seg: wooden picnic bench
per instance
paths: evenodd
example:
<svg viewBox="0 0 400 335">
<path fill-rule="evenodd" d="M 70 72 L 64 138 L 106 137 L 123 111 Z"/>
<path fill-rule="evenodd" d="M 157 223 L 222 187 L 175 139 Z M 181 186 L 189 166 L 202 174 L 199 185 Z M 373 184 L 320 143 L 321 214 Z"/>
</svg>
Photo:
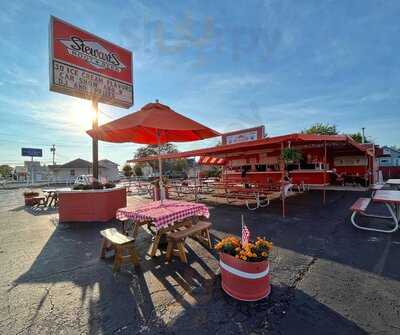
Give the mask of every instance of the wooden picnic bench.
<svg viewBox="0 0 400 335">
<path fill-rule="evenodd" d="M 46 200 L 46 197 L 42 196 L 37 196 L 32 198 L 33 201 L 32 202 L 34 206 L 38 206 L 44 204 L 45 204 Z"/>
<path fill-rule="evenodd" d="M 127 236 L 118 232 L 116 228 L 110 228 L 101 231 L 100 233 L 103 237 L 101 252 L 101 258 L 105 258 L 105 254 L 107 250 L 111 249 L 115 249 L 115 254 L 113 268 L 113 272 L 119 271 L 120 267 L 124 261 L 128 261 L 132 262 L 135 266 L 139 266 L 139 260 L 136 249 L 134 245 L 135 238 Z M 124 255 L 124 252 L 127 252 L 127 255 Z"/>
<path fill-rule="evenodd" d="M 170 261 L 174 252 L 174 248 L 176 248 L 180 259 L 182 263 L 187 263 L 187 259 L 184 247 L 184 244 L 187 237 L 192 236 L 197 236 L 201 242 L 206 243 L 207 247 L 212 248 L 211 241 L 209 233 L 209 229 L 212 224 L 208 221 L 198 221 L 197 223 L 189 227 L 185 227 L 184 229 L 173 232 L 168 233 L 167 237 L 168 245 L 167 244 L 166 260 Z"/>
</svg>

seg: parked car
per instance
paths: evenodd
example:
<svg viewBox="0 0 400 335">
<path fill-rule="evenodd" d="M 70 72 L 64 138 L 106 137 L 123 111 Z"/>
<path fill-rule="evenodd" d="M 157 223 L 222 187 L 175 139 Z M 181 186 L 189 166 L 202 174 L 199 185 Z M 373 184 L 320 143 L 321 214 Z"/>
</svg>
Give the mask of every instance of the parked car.
<svg viewBox="0 0 400 335">
<path fill-rule="evenodd" d="M 77 177 L 76 178 L 74 182 L 75 185 L 88 185 L 93 183 L 94 179 L 95 178 L 91 175 L 81 175 Z"/>
</svg>

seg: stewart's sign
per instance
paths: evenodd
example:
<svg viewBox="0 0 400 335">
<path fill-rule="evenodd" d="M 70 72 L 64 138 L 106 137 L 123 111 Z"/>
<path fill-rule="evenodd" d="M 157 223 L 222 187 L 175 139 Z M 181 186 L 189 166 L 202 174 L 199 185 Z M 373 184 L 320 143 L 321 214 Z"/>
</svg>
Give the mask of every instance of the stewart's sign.
<svg viewBox="0 0 400 335">
<path fill-rule="evenodd" d="M 50 90 L 61 93 L 129 109 L 133 104 L 133 94 L 132 53 L 127 50 L 74 26 L 55 17 L 51 16 L 50 21 Z"/>
</svg>

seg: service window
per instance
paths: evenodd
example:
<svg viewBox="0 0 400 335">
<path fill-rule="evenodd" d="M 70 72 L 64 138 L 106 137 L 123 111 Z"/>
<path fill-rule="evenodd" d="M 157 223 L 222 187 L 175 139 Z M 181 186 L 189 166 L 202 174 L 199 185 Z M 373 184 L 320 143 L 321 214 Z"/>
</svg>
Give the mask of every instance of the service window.
<svg viewBox="0 0 400 335">
<path fill-rule="evenodd" d="M 255 164 L 256 170 L 256 171 L 261 172 L 267 171 L 266 170 L 266 164 L 257 164 L 256 166 Z"/>
</svg>

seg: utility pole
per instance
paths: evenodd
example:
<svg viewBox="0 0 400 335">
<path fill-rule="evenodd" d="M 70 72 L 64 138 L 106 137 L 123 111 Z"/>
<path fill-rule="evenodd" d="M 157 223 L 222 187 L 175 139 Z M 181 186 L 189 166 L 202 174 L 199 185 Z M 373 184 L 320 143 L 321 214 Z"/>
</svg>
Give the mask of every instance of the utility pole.
<svg viewBox="0 0 400 335">
<path fill-rule="evenodd" d="M 52 153 L 52 157 L 53 165 L 55 165 L 55 153 L 56 151 L 55 144 L 53 144 L 50 150 Z"/>
<path fill-rule="evenodd" d="M 364 130 L 365 132 L 365 127 L 362 127 L 362 143 L 365 143 L 365 137 Z"/>
</svg>

